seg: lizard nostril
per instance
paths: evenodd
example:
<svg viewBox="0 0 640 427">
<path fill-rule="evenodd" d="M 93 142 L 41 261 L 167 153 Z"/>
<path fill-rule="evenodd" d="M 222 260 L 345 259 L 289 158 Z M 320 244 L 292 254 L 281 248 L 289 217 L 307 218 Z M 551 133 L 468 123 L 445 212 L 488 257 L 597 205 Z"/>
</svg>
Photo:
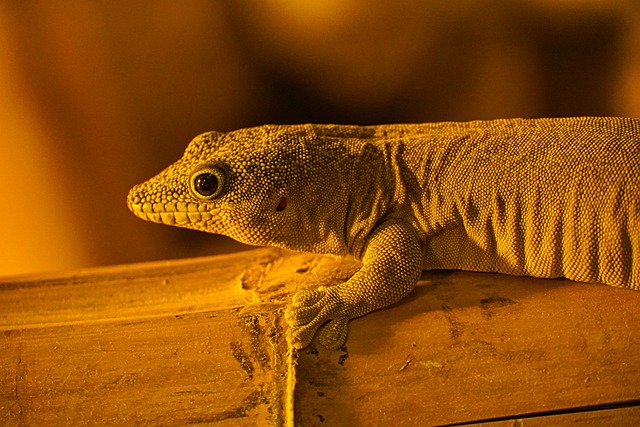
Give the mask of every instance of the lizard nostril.
<svg viewBox="0 0 640 427">
<path fill-rule="evenodd" d="M 283 196 L 280 200 L 276 208 L 276 211 L 280 212 L 284 210 L 285 209 L 287 205 L 287 201 L 286 197 Z"/>
</svg>

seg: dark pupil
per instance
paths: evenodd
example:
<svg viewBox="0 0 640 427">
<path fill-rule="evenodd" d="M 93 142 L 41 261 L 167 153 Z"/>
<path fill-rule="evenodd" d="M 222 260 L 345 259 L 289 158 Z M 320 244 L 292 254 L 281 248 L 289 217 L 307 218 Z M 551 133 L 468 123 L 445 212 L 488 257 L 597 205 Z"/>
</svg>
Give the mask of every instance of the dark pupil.
<svg viewBox="0 0 640 427">
<path fill-rule="evenodd" d="M 209 196 L 215 193 L 217 189 L 218 185 L 218 180 L 213 174 L 209 173 L 204 173 L 197 176 L 195 180 L 195 190 L 200 194 L 204 196 Z"/>
</svg>

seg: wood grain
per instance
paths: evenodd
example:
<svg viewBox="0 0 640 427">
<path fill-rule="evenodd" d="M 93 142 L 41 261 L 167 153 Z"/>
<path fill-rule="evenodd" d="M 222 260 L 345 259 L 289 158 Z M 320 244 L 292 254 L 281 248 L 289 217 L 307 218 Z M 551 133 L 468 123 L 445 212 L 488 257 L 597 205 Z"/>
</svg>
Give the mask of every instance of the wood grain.
<svg viewBox="0 0 640 427">
<path fill-rule="evenodd" d="M 564 280 L 546 280 L 467 272 L 424 272 L 419 286 L 406 300 L 352 322 L 347 350 L 330 352 L 318 346 L 300 352 L 295 414 L 301 425 L 384 425 L 399 422 L 403 425 L 432 425 L 463 424 L 487 420 L 527 417 L 525 425 L 547 413 L 569 412 L 574 408 L 625 402 L 640 405 L 640 292 L 592 284 L 580 284 Z M 627 413 L 637 422 L 640 414 L 637 407 Z"/>
<path fill-rule="evenodd" d="M 212 423 L 218 425 L 275 425 L 283 423 L 286 382 L 286 346 L 281 311 L 285 298 L 275 294 L 285 284 L 264 280 L 264 273 L 279 257 L 278 251 L 252 251 L 240 256 L 208 258 L 96 269 L 52 277 L 36 277 L 1 281 L 0 286 L 0 347 L 0 425 L 183 425 Z M 270 290 L 263 292 L 261 284 L 271 286 Z"/>
<path fill-rule="evenodd" d="M 0 425 L 283 425 L 287 423 L 304 426 L 365 425 L 485 425 L 497 426 L 580 425 L 636 425 L 640 420 L 640 292 L 599 285 L 464 272 L 424 272 L 418 288 L 405 300 L 352 322 L 347 347 L 337 352 L 313 345 L 307 350 L 288 352 L 282 311 L 293 292 L 299 289 L 335 284 L 347 279 L 360 265 L 353 260 L 286 252 L 273 249 L 260 249 L 232 255 L 92 269 L 59 274 L 0 279 Z"/>
</svg>

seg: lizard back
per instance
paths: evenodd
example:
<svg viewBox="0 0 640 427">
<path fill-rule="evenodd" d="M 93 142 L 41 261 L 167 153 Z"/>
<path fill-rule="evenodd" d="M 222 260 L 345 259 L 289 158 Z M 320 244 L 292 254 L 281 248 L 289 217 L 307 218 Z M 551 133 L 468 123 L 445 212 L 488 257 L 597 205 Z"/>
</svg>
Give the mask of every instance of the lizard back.
<svg viewBox="0 0 640 427">
<path fill-rule="evenodd" d="M 394 171 L 395 194 L 388 216 L 412 217 L 424 243 L 424 267 L 497 272 L 546 278 L 565 277 L 574 280 L 640 288 L 640 119 L 583 117 L 548 119 L 515 119 L 459 123 L 451 122 L 417 125 L 391 125 L 378 127 L 375 132 L 381 139 L 388 167 Z"/>
</svg>

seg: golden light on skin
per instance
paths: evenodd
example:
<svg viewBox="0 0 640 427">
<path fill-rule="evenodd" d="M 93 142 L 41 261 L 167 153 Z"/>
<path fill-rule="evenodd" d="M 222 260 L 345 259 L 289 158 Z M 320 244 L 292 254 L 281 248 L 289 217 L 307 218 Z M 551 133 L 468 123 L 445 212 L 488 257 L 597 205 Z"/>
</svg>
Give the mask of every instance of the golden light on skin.
<svg viewBox="0 0 640 427">
<path fill-rule="evenodd" d="M 363 267 L 342 285 L 297 293 L 286 313 L 290 341 L 296 349 L 308 345 L 316 332 L 324 324 L 319 341 L 329 348 L 338 348 L 345 344 L 348 320 L 399 301 L 413 289 L 423 269 L 467 270 L 544 278 L 565 277 L 572 280 L 640 289 L 640 159 L 640 119 L 605 117 L 574 117 L 543 119 L 508 119 L 484 121 L 363 126 L 310 124 L 302 125 L 265 125 L 225 133 L 210 132 L 192 139 L 182 158 L 151 179 L 131 189 L 128 199 L 129 208 L 141 218 L 164 223 L 161 213 L 183 215 L 184 221 L 174 225 L 224 235 L 247 244 L 273 246 L 294 250 L 337 255 L 351 255 L 363 261 Z"/>
</svg>

